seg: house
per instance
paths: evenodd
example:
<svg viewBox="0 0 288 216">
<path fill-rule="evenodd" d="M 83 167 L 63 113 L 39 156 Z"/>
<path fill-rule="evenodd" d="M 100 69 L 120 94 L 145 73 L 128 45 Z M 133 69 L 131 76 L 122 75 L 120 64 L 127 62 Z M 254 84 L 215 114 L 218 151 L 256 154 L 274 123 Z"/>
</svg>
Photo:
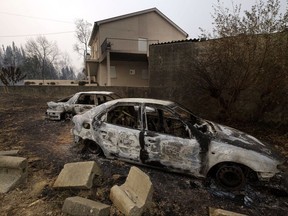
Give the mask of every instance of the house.
<svg viewBox="0 0 288 216">
<path fill-rule="evenodd" d="M 189 35 L 156 8 L 149 9 L 111 18 L 95 22 L 93 28 L 89 42 L 89 46 L 91 47 L 91 54 L 86 56 L 86 73 L 91 83 L 97 83 L 101 86 L 149 86 L 149 72 L 148 68 L 149 48 L 150 44 L 181 40 L 185 40 Z"/>
</svg>

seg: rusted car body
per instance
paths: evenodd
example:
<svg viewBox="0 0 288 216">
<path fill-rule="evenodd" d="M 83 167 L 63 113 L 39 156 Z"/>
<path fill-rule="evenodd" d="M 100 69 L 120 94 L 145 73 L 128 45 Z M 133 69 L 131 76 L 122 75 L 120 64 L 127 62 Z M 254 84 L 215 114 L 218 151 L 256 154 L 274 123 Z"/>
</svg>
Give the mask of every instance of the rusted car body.
<svg viewBox="0 0 288 216">
<path fill-rule="evenodd" d="M 221 186 L 230 189 L 239 189 L 248 181 L 256 180 L 267 181 L 282 171 L 280 169 L 284 162 L 283 158 L 275 153 L 265 144 L 261 142 L 256 138 L 232 128 L 208 121 L 195 116 L 188 110 L 173 102 L 153 99 L 132 98 L 114 100 L 96 107 L 81 115 L 77 115 L 73 117 L 74 128 L 71 130 L 74 136 L 75 142 L 83 142 L 91 152 L 98 154 L 102 153 L 108 158 L 120 158 L 135 163 L 156 166 L 173 171 L 188 173 L 198 177 L 202 177 L 213 176 Z"/>
<path fill-rule="evenodd" d="M 70 119 L 71 118 L 76 114 L 84 112 L 92 108 L 108 101 L 109 101 L 120 98 L 118 95 L 113 92 L 105 91 L 88 91 L 84 92 L 79 92 L 75 94 L 65 98 L 61 99 L 56 102 L 51 101 L 47 103 L 48 107 L 47 111 L 46 112 L 46 118 L 52 120 Z"/>
</svg>

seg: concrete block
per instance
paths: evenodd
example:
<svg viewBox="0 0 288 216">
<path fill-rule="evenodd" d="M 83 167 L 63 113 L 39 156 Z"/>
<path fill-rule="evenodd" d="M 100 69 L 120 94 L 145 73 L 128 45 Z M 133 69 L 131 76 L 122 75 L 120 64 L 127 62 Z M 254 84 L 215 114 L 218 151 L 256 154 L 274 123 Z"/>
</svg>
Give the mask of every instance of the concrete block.
<svg viewBox="0 0 288 216">
<path fill-rule="evenodd" d="M 62 208 L 62 211 L 70 215 L 85 216 L 108 216 L 110 213 L 110 206 L 102 203 L 91 200 L 76 196 L 77 197 L 70 197 L 66 199 L 65 198 L 64 204 Z"/>
<path fill-rule="evenodd" d="M 117 209 L 121 211 L 123 214 L 131 216 L 138 216 L 142 215 L 142 214 L 152 201 L 153 190 L 153 186 L 148 175 L 147 175 L 138 168 L 136 167 L 131 167 L 127 178 L 124 184 L 120 186 L 115 185 L 111 189 L 110 194 L 110 198 L 113 203 Z"/>
<path fill-rule="evenodd" d="M 18 155 L 19 151 L 20 150 L 9 150 L 7 151 L 0 151 L 0 156 L 14 156 Z"/>
<path fill-rule="evenodd" d="M 101 170 L 98 166 L 94 161 L 90 161 L 86 162 L 81 162 L 71 163 L 65 164 L 63 169 L 62 169 L 55 182 L 53 186 L 55 188 L 73 188 L 86 189 L 90 189 L 93 185 L 93 180 L 95 176 L 103 175 L 102 174 Z"/>
<path fill-rule="evenodd" d="M 217 209 L 209 207 L 209 216 L 246 216 L 248 215 L 233 212 L 221 209 Z"/>
<path fill-rule="evenodd" d="M 28 172 L 27 171 L 28 164 L 27 159 L 22 157 L 4 156 L 0 156 L 0 193 L 5 193 L 13 189 L 24 181 L 26 180 Z"/>
</svg>

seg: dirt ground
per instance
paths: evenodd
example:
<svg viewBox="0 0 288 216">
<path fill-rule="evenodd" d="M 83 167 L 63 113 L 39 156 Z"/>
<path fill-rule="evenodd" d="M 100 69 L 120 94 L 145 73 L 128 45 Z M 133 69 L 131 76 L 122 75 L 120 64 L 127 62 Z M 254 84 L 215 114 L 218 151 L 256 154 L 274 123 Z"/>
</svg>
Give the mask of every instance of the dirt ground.
<svg viewBox="0 0 288 216">
<path fill-rule="evenodd" d="M 102 202 L 111 205 L 109 198 L 110 188 L 116 184 L 121 185 L 125 180 L 131 165 L 117 160 L 110 160 L 83 153 L 74 145 L 70 131 L 72 123 L 68 121 L 57 122 L 45 120 L 44 114 L 47 108 L 47 102 L 56 98 L 0 93 L 0 150 L 20 150 L 19 156 L 25 157 L 29 160 L 28 181 L 6 194 L 0 194 L 0 215 L 14 216 L 39 215 L 65 215 L 60 211 L 66 198 L 72 196 L 79 196 Z M 288 196 L 284 191 L 276 188 L 253 186 L 247 185 L 244 191 L 231 193 L 220 190 L 213 183 L 208 186 L 205 181 L 178 174 L 164 172 L 160 170 L 143 167 L 139 168 L 149 175 L 154 187 L 153 204 L 150 210 L 143 215 L 208 215 L 208 207 L 224 209 L 248 215 L 257 215 L 276 216 L 287 215 L 288 209 Z M 103 171 L 103 176 L 96 179 L 94 188 L 87 190 L 56 190 L 51 187 L 65 163 L 92 160 L 96 161 Z M 288 155 L 288 133 L 285 129 L 263 127 L 254 125 L 230 125 L 238 128 L 274 145 L 283 154 Z M 121 215 L 113 206 L 109 215 Z"/>
</svg>

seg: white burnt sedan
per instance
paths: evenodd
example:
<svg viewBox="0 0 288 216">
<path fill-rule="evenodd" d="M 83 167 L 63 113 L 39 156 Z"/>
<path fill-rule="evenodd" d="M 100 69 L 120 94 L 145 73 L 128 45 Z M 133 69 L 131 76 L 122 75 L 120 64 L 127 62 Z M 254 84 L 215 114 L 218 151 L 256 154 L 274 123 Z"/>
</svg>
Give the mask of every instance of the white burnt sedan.
<svg viewBox="0 0 288 216">
<path fill-rule="evenodd" d="M 88 91 L 84 92 L 79 92 L 75 94 L 65 98 L 59 100 L 55 102 L 51 101 L 47 103 L 48 107 L 47 111 L 46 112 L 46 118 L 52 120 L 54 120 L 71 119 L 73 115 L 86 111 L 96 106 L 106 102 L 109 101 L 120 98 L 118 95 L 113 92 L 105 91 Z"/>
<path fill-rule="evenodd" d="M 77 115 L 73 117 L 74 128 L 72 130 L 76 142 L 84 143 L 89 151 L 96 154 L 103 154 L 108 158 L 117 158 L 144 165 L 156 166 L 173 171 L 187 173 L 191 174 L 197 177 L 205 177 L 210 176 L 215 177 L 218 184 L 228 189 L 239 189 L 249 180 L 254 181 L 259 180 L 264 181 L 268 181 L 282 170 L 284 166 L 284 160 L 270 149 L 267 145 L 255 138 L 238 130 L 198 118 L 188 110 L 173 102 L 160 100 L 139 98 L 128 98 L 114 100 L 103 104 L 92 109 L 81 115 Z"/>
</svg>

